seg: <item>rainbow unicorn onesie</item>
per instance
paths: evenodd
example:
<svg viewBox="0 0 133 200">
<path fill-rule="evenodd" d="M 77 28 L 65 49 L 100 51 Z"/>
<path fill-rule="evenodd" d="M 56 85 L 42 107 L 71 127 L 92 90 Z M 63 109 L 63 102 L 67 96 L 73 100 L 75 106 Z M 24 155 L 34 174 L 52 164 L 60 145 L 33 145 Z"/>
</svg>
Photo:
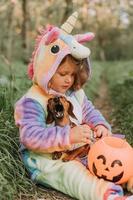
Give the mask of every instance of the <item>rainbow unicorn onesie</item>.
<svg viewBox="0 0 133 200">
<path fill-rule="evenodd" d="M 28 73 L 33 82 L 32 86 L 22 98 L 18 100 L 15 106 L 15 121 L 19 129 L 21 148 L 20 148 L 23 161 L 30 174 L 32 180 L 47 187 L 51 187 L 77 199 L 84 200 L 112 200 L 115 198 L 108 198 L 110 191 L 116 192 L 115 196 L 123 195 L 121 187 L 93 176 L 90 173 L 82 163 L 78 161 L 63 162 L 60 160 L 52 160 L 52 153 L 56 151 L 63 151 L 76 148 L 78 147 L 75 145 L 71 145 L 69 140 L 70 126 L 68 125 L 61 127 L 54 124 L 46 125 L 47 107 L 47 102 L 51 94 L 57 94 L 57 92 L 48 88 L 48 83 L 56 71 L 61 62 L 66 55 L 70 54 L 75 58 L 79 60 L 86 59 L 88 64 L 88 71 L 90 71 L 90 65 L 89 61 L 90 49 L 81 44 L 93 39 L 94 34 L 90 33 L 74 35 L 70 34 L 75 24 L 78 15 L 76 11 L 60 28 L 52 26 L 48 26 L 37 39 L 37 44 L 30 63 Z M 91 102 L 87 98 L 83 90 L 79 89 L 78 91 L 69 91 L 65 96 L 73 105 L 74 110 L 73 111 L 77 119 L 76 124 L 78 125 L 84 123 L 91 123 L 94 127 L 99 124 L 102 124 L 110 129 L 109 125 L 99 111 L 95 109 Z"/>
</svg>

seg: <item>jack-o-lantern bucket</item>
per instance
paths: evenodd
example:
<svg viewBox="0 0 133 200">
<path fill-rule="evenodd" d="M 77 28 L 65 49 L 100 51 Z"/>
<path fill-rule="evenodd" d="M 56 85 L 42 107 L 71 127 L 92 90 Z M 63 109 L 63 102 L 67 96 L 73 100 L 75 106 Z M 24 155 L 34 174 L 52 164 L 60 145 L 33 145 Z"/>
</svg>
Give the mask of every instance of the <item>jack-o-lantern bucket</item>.
<svg viewBox="0 0 133 200">
<path fill-rule="evenodd" d="M 92 174 L 98 176 L 96 177 L 102 178 L 109 181 L 120 184 L 128 181 L 128 180 L 132 175 L 133 177 L 133 149 L 125 140 L 115 137 L 105 137 L 101 139 L 100 139 L 91 146 L 88 156 L 88 166 Z"/>
</svg>

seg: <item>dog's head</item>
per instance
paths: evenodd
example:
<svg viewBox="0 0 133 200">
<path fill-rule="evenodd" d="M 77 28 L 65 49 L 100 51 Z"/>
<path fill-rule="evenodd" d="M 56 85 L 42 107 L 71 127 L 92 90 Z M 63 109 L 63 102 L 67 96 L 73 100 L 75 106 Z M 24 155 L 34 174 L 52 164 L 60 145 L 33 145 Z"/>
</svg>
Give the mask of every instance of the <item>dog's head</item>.
<svg viewBox="0 0 133 200">
<path fill-rule="evenodd" d="M 49 124 L 53 122 L 54 121 L 61 120 L 65 117 L 69 115 L 74 118 L 76 119 L 76 118 L 73 112 L 73 105 L 68 100 L 67 101 L 65 97 L 62 96 L 58 97 L 60 96 L 56 96 L 52 98 L 51 98 L 48 100 L 47 109 L 48 114 L 46 119 L 46 123 Z"/>
</svg>

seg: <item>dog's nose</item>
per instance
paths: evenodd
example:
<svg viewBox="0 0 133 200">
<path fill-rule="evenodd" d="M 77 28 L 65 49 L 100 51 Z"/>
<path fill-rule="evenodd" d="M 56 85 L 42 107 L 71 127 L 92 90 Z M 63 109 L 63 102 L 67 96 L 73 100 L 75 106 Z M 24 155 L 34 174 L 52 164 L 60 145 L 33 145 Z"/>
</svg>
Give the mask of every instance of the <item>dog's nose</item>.
<svg viewBox="0 0 133 200">
<path fill-rule="evenodd" d="M 55 103 L 59 103 L 60 99 L 59 101 L 59 97 L 55 97 L 54 100 Z"/>
</svg>

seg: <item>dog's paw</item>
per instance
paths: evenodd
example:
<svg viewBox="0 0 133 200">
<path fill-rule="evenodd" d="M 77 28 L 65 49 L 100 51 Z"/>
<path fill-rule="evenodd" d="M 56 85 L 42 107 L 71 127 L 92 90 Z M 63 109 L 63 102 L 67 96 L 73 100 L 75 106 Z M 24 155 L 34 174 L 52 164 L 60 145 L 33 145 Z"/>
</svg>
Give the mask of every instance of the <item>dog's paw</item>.
<svg viewBox="0 0 133 200">
<path fill-rule="evenodd" d="M 133 176 L 128 180 L 127 185 L 127 190 L 132 193 L 133 193 Z"/>
</svg>

